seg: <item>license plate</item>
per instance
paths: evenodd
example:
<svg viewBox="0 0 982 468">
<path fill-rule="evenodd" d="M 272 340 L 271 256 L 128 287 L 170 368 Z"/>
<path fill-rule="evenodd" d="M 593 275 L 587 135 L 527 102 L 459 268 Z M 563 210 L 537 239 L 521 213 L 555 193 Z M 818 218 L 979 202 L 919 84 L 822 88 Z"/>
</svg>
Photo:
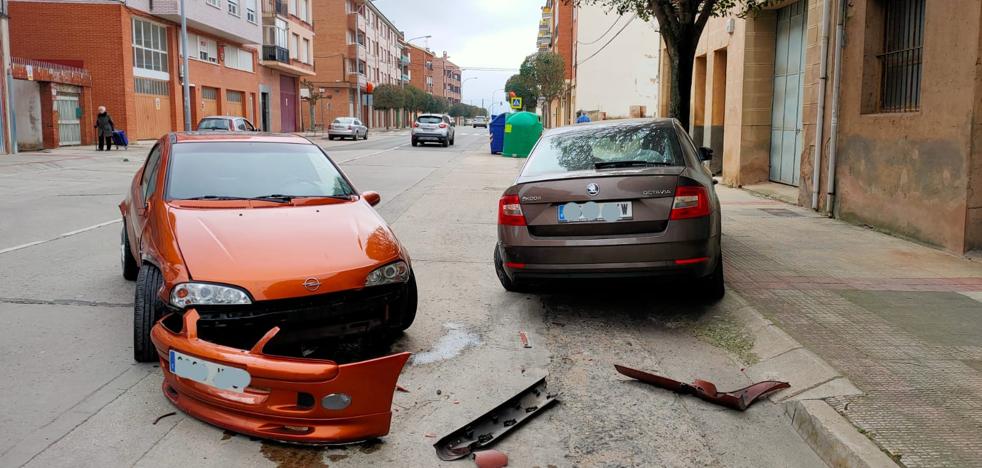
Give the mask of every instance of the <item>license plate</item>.
<svg viewBox="0 0 982 468">
<path fill-rule="evenodd" d="M 633 218 L 633 207 L 631 201 L 624 201 L 622 202 L 605 202 L 599 203 L 593 202 L 579 203 L 571 202 L 558 206 L 558 218 L 559 222 L 590 222 L 594 221 L 613 222 Z"/>
<path fill-rule="evenodd" d="M 235 392 L 244 393 L 246 387 L 251 383 L 251 376 L 245 370 L 208 361 L 171 350 L 169 354 L 169 366 L 172 374 L 217 388 Z"/>
</svg>

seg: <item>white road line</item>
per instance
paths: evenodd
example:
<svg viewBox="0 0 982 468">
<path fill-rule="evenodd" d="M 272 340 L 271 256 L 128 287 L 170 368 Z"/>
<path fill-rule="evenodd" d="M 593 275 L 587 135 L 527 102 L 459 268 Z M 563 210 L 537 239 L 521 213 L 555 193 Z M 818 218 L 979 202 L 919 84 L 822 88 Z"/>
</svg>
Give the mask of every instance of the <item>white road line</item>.
<svg viewBox="0 0 982 468">
<path fill-rule="evenodd" d="M 119 219 L 115 219 L 72 231 L 64 233 L 49 239 L 27 243 L 3 249 L 0 249 L 0 254 L 3 254 L 19 250 L 53 241 L 72 236 L 89 231 L 117 223 L 122 221 Z"/>
<path fill-rule="evenodd" d="M 383 150 L 373 153 L 363 155 L 342 161 L 340 161 L 340 164 L 344 164 L 349 162 L 358 160 L 364 158 L 381 154 L 396 150 L 400 148 L 405 145 L 401 145 L 392 148 Z"/>
</svg>

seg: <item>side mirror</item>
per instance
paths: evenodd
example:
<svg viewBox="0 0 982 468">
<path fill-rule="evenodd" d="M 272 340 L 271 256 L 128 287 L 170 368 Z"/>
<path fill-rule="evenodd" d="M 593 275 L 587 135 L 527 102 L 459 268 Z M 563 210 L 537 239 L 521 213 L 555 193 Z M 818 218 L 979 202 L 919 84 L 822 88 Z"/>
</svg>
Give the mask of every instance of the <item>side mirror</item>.
<svg viewBox="0 0 982 468">
<path fill-rule="evenodd" d="M 374 191 L 367 191 L 362 193 L 362 198 L 372 206 L 376 206 L 381 201 L 381 197 L 379 193 Z"/>
<path fill-rule="evenodd" d="M 704 147 L 700 147 L 702 148 L 699 148 L 699 152 L 701 161 L 711 161 L 713 157 L 713 150 L 709 148 Z"/>
</svg>

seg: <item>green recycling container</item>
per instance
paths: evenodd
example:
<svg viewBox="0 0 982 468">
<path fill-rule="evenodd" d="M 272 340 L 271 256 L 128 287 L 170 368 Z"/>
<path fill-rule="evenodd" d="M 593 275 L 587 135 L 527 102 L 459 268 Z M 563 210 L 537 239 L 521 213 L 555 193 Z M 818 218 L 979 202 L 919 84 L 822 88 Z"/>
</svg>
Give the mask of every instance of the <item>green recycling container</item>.
<svg viewBox="0 0 982 468">
<path fill-rule="evenodd" d="M 505 123 L 503 148 L 501 155 L 509 157 L 527 157 L 543 132 L 543 126 L 539 116 L 530 112 L 519 112 L 509 115 Z"/>
</svg>

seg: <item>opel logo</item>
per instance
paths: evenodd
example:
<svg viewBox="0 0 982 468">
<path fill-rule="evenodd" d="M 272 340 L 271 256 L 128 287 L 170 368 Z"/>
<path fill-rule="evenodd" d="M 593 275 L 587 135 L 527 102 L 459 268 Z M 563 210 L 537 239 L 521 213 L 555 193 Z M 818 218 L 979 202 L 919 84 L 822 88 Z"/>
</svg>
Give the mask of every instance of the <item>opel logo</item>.
<svg viewBox="0 0 982 468">
<path fill-rule="evenodd" d="M 316 291 L 322 284 L 315 278 L 308 278 L 302 283 L 305 288 L 310 291 Z"/>
<path fill-rule="evenodd" d="M 591 183 L 587 185 L 586 190 L 587 194 L 591 196 L 596 196 L 599 192 L 599 188 L 598 184 L 594 183 Z"/>
</svg>

